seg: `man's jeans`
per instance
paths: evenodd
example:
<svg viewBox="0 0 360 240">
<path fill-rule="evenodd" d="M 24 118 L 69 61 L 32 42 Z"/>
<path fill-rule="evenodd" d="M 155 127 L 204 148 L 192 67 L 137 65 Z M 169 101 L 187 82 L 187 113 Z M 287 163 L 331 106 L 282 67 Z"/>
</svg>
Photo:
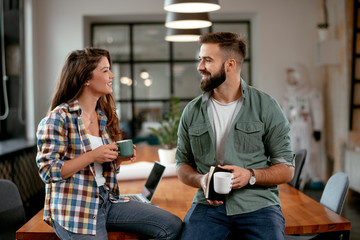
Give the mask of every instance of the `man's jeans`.
<svg viewBox="0 0 360 240">
<path fill-rule="evenodd" d="M 99 209 L 97 217 L 97 223 L 96 236 L 77 234 L 67 231 L 53 220 L 53 227 L 58 237 L 62 239 L 107 240 L 107 230 L 112 231 L 119 231 L 140 233 L 155 239 L 176 239 L 181 230 L 182 222 L 178 217 L 162 209 L 150 204 L 141 203 L 136 201 L 132 201 L 124 203 L 111 203 L 108 199 L 108 192 L 102 187 L 100 187 L 100 200 Z"/>
<path fill-rule="evenodd" d="M 277 206 L 272 206 L 261 209 L 254 212 L 230 216 L 226 216 L 226 212 L 225 205 L 216 206 L 212 206 L 194 203 L 185 217 L 183 231 L 181 237 L 184 240 L 204 240 L 202 239 L 211 240 L 235 239 L 262 240 L 283 240 L 284 236 L 285 220 L 280 208 Z"/>
</svg>

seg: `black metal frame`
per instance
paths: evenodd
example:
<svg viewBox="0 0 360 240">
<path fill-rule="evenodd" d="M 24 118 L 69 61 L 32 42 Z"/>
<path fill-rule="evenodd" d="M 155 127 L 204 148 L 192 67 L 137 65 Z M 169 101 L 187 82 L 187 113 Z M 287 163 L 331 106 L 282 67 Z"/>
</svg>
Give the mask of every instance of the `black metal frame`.
<svg viewBox="0 0 360 240">
<path fill-rule="evenodd" d="M 349 130 L 353 130 L 354 115 L 354 111 L 358 109 L 359 111 L 360 109 L 360 104 L 356 104 L 354 103 L 355 97 L 355 88 L 357 84 L 360 84 L 360 79 L 356 79 L 356 60 L 360 60 L 360 53 L 357 53 L 357 51 L 356 46 L 358 41 L 360 41 L 360 35 L 358 38 L 358 34 L 360 34 L 360 26 L 358 26 L 358 11 L 360 7 L 360 3 L 356 0 L 354 0 L 354 6 L 353 33 L 352 54 L 352 56 L 351 87 L 350 100 L 350 105 L 349 103 L 350 108 L 349 113 L 350 114 L 349 119 Z"/>
</svg>

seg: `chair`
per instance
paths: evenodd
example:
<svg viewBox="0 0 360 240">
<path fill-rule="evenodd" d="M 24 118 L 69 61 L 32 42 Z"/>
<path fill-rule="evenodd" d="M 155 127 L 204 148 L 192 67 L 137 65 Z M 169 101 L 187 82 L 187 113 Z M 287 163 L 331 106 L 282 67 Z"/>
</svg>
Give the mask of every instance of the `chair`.
<svg viewBox="0 0 360 240">
<path fill-rule="evenodd" d="M 0 236 L 0 240 L 5 239 L 16 239 L 16 232 L 25 222 L 25 211 L 23 205 L 17 186 L 12 182 L 8 180 L 4 179 L 0 179 Z"/>
<path fill-rule="evenodd" d="M 320 203 L 326 207 L 340 215 L 342 211 L 343 207 L 349 187 L 349 178 L 347 174 L 342 172 L 340 172 L 335 174 L 328 180 L 320 200 Z"/>
<path fill-rule="evenodd" d="M 349 178 L 347 174 L 343 172 L 338 172 L 330 177 L 324 188 L 320 201 L 320 203 L 324 206 L 340 215 L 342 211 L 343 207 L 349 187 Z M 298 236 L 286 235 L 285 238 L 287 240 L 297 240 L 320 239 L 342 239 L 339 233 L 333 232 L 328 233 L 320 233 L 314 236 Z"/>
<path fill-rule="evenodd" d="M 293 179 L 288 183 L 293 187 L 297 189 L 299 189 L 300 185 L 300 177 L 305 161 L 307 155 L 307 151 L 306 149 L 302 149 L 297 152 L 296 151 L 295 164 L 295 171 Z"/>
</svg>

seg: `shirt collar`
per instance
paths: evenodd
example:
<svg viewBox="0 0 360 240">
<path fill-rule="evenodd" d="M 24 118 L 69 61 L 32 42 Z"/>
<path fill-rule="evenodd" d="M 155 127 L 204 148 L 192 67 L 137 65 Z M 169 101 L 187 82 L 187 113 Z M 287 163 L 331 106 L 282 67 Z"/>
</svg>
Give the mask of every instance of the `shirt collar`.
<svg viewBox="0 0 360 240">
<path fill-rule="evenodd" d="M 242 94 L 242 98 L 245 99 L 248 93 L 248 87 L 245 81 L 241 78 L 241 82 Z"/>
<path fill-rule="evenodd" d="M 74 101 L 69 103 L 69 112 L 71 112 L 80 111 L 81 113 L 81 109 L 78 101 L 77 99 L 75 100 Z"/>
</svg>

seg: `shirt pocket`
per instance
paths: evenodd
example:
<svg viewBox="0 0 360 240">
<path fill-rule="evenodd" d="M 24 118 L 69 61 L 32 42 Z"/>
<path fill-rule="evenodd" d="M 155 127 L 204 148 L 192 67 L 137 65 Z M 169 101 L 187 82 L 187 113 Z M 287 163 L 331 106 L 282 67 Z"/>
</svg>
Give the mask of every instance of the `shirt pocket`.
<svg viewBox="0 0 360 240">
<path fill-rule="evenodd" d="M 189 128 L 189 132 L 191 148 L 193 153 L 195 157 L 196 158 L 200 157 L 209 153 L 210 151 L 211 140 L 208 127 L 203 125 L 201 126 L 193 126 Z"/>
<path fill-rule="evenodd" d="M 259 122 L 238 122 L 235 126 L 235 142 L 236 146 L 235 147 L 239 152 L 244 153 L 252 153 L 256 152 L 260 150 L 262 145 L 263 145 L 262 139 L 263 131 L 263 123 Z"/>
</svg>

